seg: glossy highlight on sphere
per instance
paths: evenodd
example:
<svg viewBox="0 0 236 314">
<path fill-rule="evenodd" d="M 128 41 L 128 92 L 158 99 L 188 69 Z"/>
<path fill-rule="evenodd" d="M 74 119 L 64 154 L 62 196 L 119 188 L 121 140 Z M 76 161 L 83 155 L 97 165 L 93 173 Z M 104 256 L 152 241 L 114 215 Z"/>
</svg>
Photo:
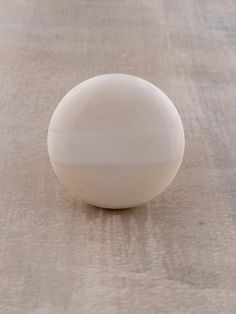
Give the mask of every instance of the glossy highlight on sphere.
<svg viewBox="0 0 236 314">
<path fill-rule="evenodd" d="M 167 96 L 156 86 L 140 78 L 125 74 L 105 74 L 87 80 L 74 87 L 61 101 L 54 112 L 49 125 L 48 134 L 48 151 L 52 166 L 60 182 L 78 198 L 93 205 L 106 208 L 125 208 L 140 205 L 150 200 L 160 193 L 168 186 L 175 176 L 181 163 L 184 151 L 184 133 L 182 123 L 176 108 Z"/>
</svg>

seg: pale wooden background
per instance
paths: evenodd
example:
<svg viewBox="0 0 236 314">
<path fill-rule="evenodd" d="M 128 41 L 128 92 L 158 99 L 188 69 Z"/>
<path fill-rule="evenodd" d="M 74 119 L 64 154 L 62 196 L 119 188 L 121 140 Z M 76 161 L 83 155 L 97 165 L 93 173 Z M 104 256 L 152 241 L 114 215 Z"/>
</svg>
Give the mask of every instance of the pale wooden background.
<svg viewBox="0 0 236 314">
<path fill-rule="evenodd" d="M 0 0 L 0 231 L 0 314 L 35 314 L 94 313 L 98 314 L 181 313 L 231 313 L 236 314 L 236 107 L 236 0 L 56 0 Z M 70 198 L 55 178 L 48 160 L 46 144 L 46 133 L 51 114 L 64 94 L 80 81 L 95 75 L 110 72 L 123 72 L 140 76 L 156 84 L 172 98 L 182 118 L 186 134 L 186 152 L 180 172 L 171 186 L 161 195 L 142 207 L 128 210 L 111 211 L 95 208 Z"/>
</svg>

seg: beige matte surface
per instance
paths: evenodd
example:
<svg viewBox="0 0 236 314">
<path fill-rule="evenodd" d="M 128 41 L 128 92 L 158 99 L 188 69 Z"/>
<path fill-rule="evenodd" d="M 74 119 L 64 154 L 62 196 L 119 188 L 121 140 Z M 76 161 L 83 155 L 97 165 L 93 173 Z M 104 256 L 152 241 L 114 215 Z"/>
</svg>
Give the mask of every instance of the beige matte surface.
<svg viewBox="0 0 236 314">
<path fill-rule="evenodd" d="M 0 11 L 0 150 L 0 313 L 7 314 L 72 314 L 189 313 L 210 314 L 215 313 L 236 314 L 236 144 L 235 138 L 236 60 L 236 4 L 234 0 L 139 0 L 135 1 L 87 0 L 31 0 L 2 0 Z M 124 72 L 143 77 L 157 85 L 167 93 L 176 105 L 184 124 L 186 139 L 185 156 L 180 170 L 172 185 L 159 197 L 142 207 L 129 210 L 112 211 L 95 208 L 72 200 L 55 178 L 48 159 L 46 144 L 47 127 L 52 113 L 63 95 L 79 82 L 95 75 L 111 72 Z"/>
</svg>

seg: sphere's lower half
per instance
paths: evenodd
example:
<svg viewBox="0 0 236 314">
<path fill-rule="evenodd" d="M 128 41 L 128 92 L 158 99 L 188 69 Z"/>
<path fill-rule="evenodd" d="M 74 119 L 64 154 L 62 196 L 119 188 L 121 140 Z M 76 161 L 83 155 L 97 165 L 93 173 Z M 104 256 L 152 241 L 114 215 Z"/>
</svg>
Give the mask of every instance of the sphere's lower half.
<svg viewBox="0 0 236 314">
<path fill-rule="evenodd" d="M 86 202 L 100 207 L 111 208 L 124 208 L 136 206 L 148 201 L 163 191 L 170 183 L 176 175 L 182 160 L 184 149 L 184 131 L 178 112 L 170 100 L 162 91 L 152 84 L 140 78 L 124 74 L 106 74 L 89 79 L 76 86 L 62 99 L 55 111 L 50 122 L 48 133 L 48 151 L 53 168 L 61 183 L 76 196 Z"/>
</svg>

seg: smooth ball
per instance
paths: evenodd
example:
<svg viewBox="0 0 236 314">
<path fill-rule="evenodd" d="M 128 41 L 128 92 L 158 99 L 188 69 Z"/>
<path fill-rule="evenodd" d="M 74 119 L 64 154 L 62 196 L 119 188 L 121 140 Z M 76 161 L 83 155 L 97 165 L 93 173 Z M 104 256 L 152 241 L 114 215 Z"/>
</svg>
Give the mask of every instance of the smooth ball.
<svg viewBox="0 0 236 314">
<path fill-rule="evenodd" d="M 184 131 L 178 112 L 168 97 L 158 88 L 152 84 L 140 78 L 124 74 L 106 74 L 89 79 L 74 87 L 60 102 L 51 119 L 48 132 L 48 150 L 53 169 L 63 185 L 81 200 L 100 207 L 111 208 L 124 208 L 136 206 L 146 202 L 153 198 L 165 189 L 175 176 L 181 163 L 184 150 Z"/>
</svg>

